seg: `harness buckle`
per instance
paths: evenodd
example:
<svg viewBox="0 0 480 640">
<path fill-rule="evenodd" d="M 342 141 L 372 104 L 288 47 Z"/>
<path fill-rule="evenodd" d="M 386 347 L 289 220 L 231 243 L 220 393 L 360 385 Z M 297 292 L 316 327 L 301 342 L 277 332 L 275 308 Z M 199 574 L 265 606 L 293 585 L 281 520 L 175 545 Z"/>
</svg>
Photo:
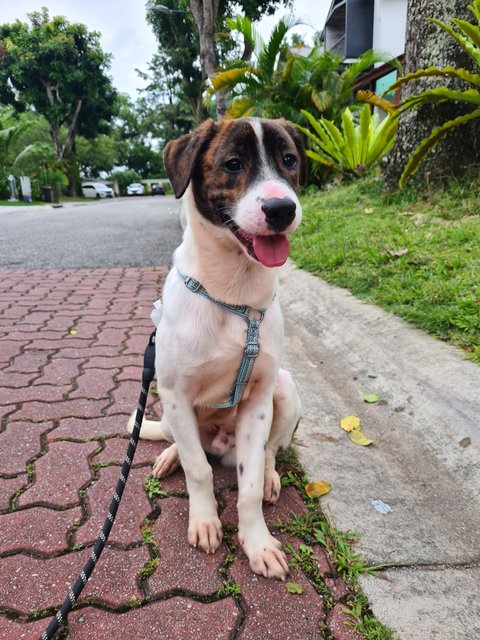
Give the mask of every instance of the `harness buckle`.
<svg viewBox="0 0 480 640">
<path fill-rule="evenodd" d="M 201 283 L 197 281 L 193 278 L 189 276 L 188 275 L 185 279 L 185 284 L 190 291 L 197 293 L 202 287 Z"/>
<path fill-rule="evenodd" d="M 244 353 L 246 357 L 249 357 L 256 358 L 259 352 L 259 346 L 257 342 L 248 342 L 245 347 Z"/>
</svg>

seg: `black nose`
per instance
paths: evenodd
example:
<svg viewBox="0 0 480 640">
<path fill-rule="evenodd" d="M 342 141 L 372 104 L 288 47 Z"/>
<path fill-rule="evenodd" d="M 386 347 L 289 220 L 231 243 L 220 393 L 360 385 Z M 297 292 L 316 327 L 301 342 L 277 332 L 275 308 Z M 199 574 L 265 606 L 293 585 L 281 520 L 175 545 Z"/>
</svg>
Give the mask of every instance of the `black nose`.
<svg viewBox="0 0 480 640">
<path fill-rule="evenodd" d="M 278 233 L 285 231 L 295 218 L 296 205 L 290 198 L 284 197 L 286 198 L 270 198 L 264 201 L 261 207 L 265 215 L 266 221 L 269 228 Z"/>
</svg>

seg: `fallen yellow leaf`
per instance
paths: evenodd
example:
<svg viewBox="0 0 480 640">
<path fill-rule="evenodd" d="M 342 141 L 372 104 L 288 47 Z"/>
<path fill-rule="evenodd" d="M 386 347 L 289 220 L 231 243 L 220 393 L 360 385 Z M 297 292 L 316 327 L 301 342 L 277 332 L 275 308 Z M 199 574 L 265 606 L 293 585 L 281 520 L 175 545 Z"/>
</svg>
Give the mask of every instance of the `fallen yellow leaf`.
<svg viewBox="0 0 480 640">
<path fill-rule="evenodd" d="M 327 494 L 331 491 L 331 485 L 325 481 L 319 481 L 315 482 L 311 482 L 306 484 L 305 489 L 307 495 L 311 498 L 315 498 L 320 497 Z"/>
<path fill-rule="evenodd" d="M 360 429 L 360 419 L 355 416 L 347 416 L 342 418 L 340 422 L 340 426 L 344 431 L 349 432 Z"/>
<path fill-rule="evenodd" d="M 374 441 L 370 439 L 367 438 L 361 429 L 359 429 L 351 432 L 350 433 L 350 439 L 356 444 L 363 446 L 367 446 L 373 443 Z"/>
</svg>

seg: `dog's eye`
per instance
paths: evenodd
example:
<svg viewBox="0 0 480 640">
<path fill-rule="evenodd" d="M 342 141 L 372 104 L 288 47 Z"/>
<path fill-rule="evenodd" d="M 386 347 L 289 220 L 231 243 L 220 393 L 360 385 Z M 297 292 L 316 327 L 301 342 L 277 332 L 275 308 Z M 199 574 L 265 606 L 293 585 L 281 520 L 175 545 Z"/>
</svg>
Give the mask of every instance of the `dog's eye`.
<svg viewBox="0 0 480 640">
<path fill-rule="evenodd" d="M 241 172 L 244 168 L 243 162 L 236 158 L 231 158 L 224 163 L 224 167 L 228 173 L 237 173 Z"/>
<path fill-rule="evenodd" d="M 286 167 L 290 169 L 295 167 L 297 162 L 297 160 L 295 156 L 291 154 L 287 154 L 283 156 L 283 162 L 285 166 Z"/>
</svg>

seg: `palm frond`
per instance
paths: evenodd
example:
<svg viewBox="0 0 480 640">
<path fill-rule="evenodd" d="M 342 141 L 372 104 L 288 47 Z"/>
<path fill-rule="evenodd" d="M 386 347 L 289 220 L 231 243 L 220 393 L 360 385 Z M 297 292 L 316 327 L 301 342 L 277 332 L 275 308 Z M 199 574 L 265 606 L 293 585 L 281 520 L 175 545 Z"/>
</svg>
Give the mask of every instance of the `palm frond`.
<svg viewBox="0 0 480 640">
<path fill-rule="evenodd" d="M 412 80 L 416 80 L 420 78 L 429 77 L 450 77 L 459 79 L 480 87 L 480 75 L 471 72 L 462 68 L 457 69 L 451 66 L 447 66 L 442 68 L 432 66 L 425 69 L 420 69 L 412 73 L 407 74 L 399 79 L 387 89 L 385 93 L 396 90 L 403 85 Z"/>
<path fill-rule="evenodd" d="M 280 53 L 285 36 L 292 27 L 303 23 L 292 15 L 288 15 L 279 21 L 273 30 L 269 40 L 263 48 L 258 57 L 258 66 L 265 78 L 271 79 L 275 70 L 276 61 Z"/>
<path fill-rule="evenodd" d="M 435 128 L 429 136 L 423 140 L 410 156 L 406 166 L 401 176 L 399 186 L 403 187 L 409 177 L 416 173 L 420 164 L 428 152 L 436 146 L 441 139 L 445 137 L 448 132 L 455 127 L 460 126 L 476 118 L 480 118 L 480 109 L 477 109 L 472 112 L 458 117 L 445 123 L 439 127 Z"/>
<path fill-rule="evenodd" d="M 438 87 L 438 88 L 427 90 L 417 95 L 413 95 L 409 97 L 399 105 L 398 112 L 402 113 L 410 108 L 419 106 L 423 104 L 438 103 L 449 101 L 454 101 L 466 103 L 470 103 L 476 105 L 480 105 L 480 92 L 474 89 L 463 91 L 449 89 L 445 87 Z"/>
<path fill-rule="evenodd" d="M 465 37 L 458 33 L 449 25 L 437 19 L 433 18 L 429 18 L 429 22 L 430 21 L 440 27 L 452 36 L 456 41 L 466 52 L 475 62 L 480 67 L 480 49 L 471 42 L 469 38 Z"/>
<path fill-rule="evenodd" d="M 245 82 L 249 74 L 257 75 L 257 70 L 251 66 L 244 66 L 246 67 L 235 68 L 220 72 L 212 79 L 212 88 L 208 90 L 210 93 L 224 89 L 233 89 L 238 83 Z"/>
<path fill-rule="evenodd" d="M 365 102 L 378 107 L 382 109 L 389 114 L 393 114 L 396 110 L 395 106 L 389 101 L 376 95 L 374 92 L 367 90 L 361 90 L 356 93 L 355 97 L 357 101 L 361 102 Z"/>
</svg>

